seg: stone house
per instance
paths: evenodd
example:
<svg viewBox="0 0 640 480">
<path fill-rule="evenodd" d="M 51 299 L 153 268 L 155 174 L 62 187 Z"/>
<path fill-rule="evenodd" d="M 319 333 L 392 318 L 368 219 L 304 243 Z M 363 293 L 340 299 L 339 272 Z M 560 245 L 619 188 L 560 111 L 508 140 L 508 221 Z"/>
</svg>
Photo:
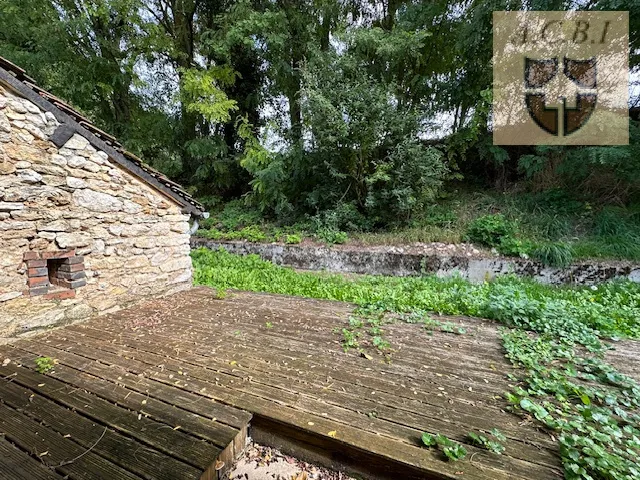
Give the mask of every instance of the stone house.
<svg viewBox="0 0 640 480">
<path fill-rule="evenodd" d="M 123 149 L 114 138 L 96 128 L 84 117 L 60 100 L 35 85 L 22 69 L 0 58 L 0 340 L 39 328 L 81 320 L 95 314 L 114 311 L 141 299 L 170 293 L 190 287 L 192 279 L 189 239 L 189 221 L 203 215 L 203 208 L 180 187 Z"/>
</svg>

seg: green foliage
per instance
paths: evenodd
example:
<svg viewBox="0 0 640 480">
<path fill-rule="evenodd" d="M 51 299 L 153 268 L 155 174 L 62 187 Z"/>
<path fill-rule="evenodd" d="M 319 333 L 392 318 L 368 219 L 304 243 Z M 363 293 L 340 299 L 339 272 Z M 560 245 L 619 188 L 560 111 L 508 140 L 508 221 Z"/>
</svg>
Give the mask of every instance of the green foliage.
<svg viewBox="0 0 640 480">
<path fill-rule="evenodd" d="M 461 445 L 440 434 L 434 436 L 426 432 L 422 434 L 421 440 L 426 447 L 439 447 L 445 456 L 450 461 L 457 461 L 463 459 L 467 453 L 466 449 Z"/>
<path fill-rule="evenodd" d="M 497 249 L 500 253 L 509 256 L 522 256 L 529 255 L 534 249 L 532 241 L 524 240 L 510 236 L 506 236 L 501 239 Z"/>
<path fill-rule="evenodd" d="M 610 478 L 629 480 L 636 478 L 639 430 L 640 386 L 602 360 L 606 347 L 603 338 L 625 336 L 640 338 L 640 285 L 629 282 L 611 282 L 597 287 L 557 288 L 508 277 L 476 286 L 460 279 L 377 277 L 346 278 L 339 275 L 297 272 L 262 261 L 257 256 L 235 257 L 223 251 L 215 252 L 202 249 L 193 252 L 196 283 L 214 286 L 348 301 L 360 304 L 359 317 L 351 318 L 349 327 L 342 330 L 345 349 L 361 348 L 361 332 L 371 319 L 368 334 L 373 338 L 381 335 L 381 313 L 387 311 L 401 313 L 409 323 L 429 322 L 428 312 L 432 311 L 454 315 L 467 315 L 493 319 L 504 325 L 503 344 L 508 357 L 519 368 L 512 390 L 504 395 L 515 411 L 525 412 L 552 431 L 558 439 L 566 477 L 575 480 Z M 442 436 L 424 434 L 423 444 L 438 447 L 448 459 L 463 457 L 463 448 Z M 492 431 L 483 446 L 497 452 L 504 439 L 498 431 Z"/>
<path fill-rule="evenodd" d="M 320 240 L 330 245 L 337 244 L 341 244 L 345 243 L 348 239 L 347 233 L 328 227 L 322 227 L 316 231 L 315 236 Z"/>
<path fill-rule="evenodd" d="M 467 238 L 471 241 L 489 247 L 499 247 L 504 239 L 512 238 L 515 233 L 516 229 L 513 223 L 509 221 L 501 214 L 485 215 L 474 220 L 467 228 Z"/>
<path fill-rule="evenodd" d="M 40 357 L 35 360 L 36 370 L 38 373 L 45 374 L 52 370 L 55 365 L 55 360 L 49 357 Z"/>
<path fill-rule="evenodd" d="M 258 226 L 252 225 L 241 229 L 241 230 L 229 232 L 223 232 L 214 228 L 212 229 L 199 231 L 199 235 L 203 237 L 215 240 L 245 240 L 251 242 L 262 242 L 267 240 L 267 235 Z"/>
<path fill-rule="evenodd" d="M 301 243 L 302 239 L 301 235 L 297 234 L 289 234 L 285 236 L 285 244 L 289 244 L 289 245 Z"/>
<path fill-rule="evenodd" d="M 233 70 L 226 67 L 212 68 L 205 71 L 194 69 L 185 69 L 181 71 L 182 83 L 180 93 L 182 102 L 188 112 L 201 114 L 209 123 L 223 123 L 231 120 L 230 112 L 237 110 L 237 102 L 229 99 L 225 93 L 218 85 L 220 84 L 228 86 L 233 84 L 235 80 Z"/>
<path fill-rule="evenodd" d="M 501 454 L 505 451 L 505 447 L 499 442 L 503 442 L 507 439 L 500 431 L 494 428 L 486 435 L 481 433 L 477 434 L 473 432 L 468 433 L 468 437 L 472 442 L 474 444 L 485 449 L 497 454 Z"/>
<path fill-rule="evenodd" d="M 549 242 L 536 246 L 531 252 L 531 256 L 542 263 L 546 265 L 557 267 L 565 267 L 571 264 L 574 256 L 573 250 L 570 244 L 563 242 Z"/>
<path fill-rule="evenodd" d="M 604 336 L 621 336 L 640 337 L 640 285 L 630 282 L 612 282 L 599 287 L 558 288 L 512 277 L 502 277 L 495 281 L 476 285 L 457 278 L 443 279 L 432 277 L 394 277 L 364 276 L 348 279 L 340 275 L 300 272 L 271 264 L 254 255 L 235 256 L 223 251 L 196 249 L 192 253 L 195 268 L 194 283 L 227 289 L 231 288 L 330 299 L 356 303 L 363 306 L 380 305 L 389 310 L 399 312 L 416 312 L 420 319 L 428 318 L 428 312 L 489 318 L 510 325 L 529 329 L 541 333 L 561 332 L 562 336 L 570 336 L 576 331 L 585 328 Z"/>
</svg>

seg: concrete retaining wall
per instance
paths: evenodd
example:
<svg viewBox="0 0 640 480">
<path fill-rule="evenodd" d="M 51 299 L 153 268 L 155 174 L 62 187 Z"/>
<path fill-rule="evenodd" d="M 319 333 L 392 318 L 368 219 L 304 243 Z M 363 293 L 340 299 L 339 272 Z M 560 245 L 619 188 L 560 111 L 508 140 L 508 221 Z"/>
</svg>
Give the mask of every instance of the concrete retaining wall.
<svg viewBox="0 0 640 480">
<path fill-rule="evenodd" d="M 480 282 L 498 275 L 511 273 L 532 278 L 542 283 L 551 284 L 578 284 L 591 285 L 615 278 L 626 278 L 640 283 L 640 265 L 634 265 L 629 262 L 580 262 L 563 269 L 548 267 L 531 260 L 496 257 L 490 258 L 435 254 L 416 254 L 397 251 L 398 247 L 338 247 L 332 248 L 321 246 L 291 245 L 217 241 L 194 237 L 191 242 L 193 248 L 204 247 L 216 250 L 222 248 L 231 253 L 240 255 L 255 254 L 276 264 L 302 269 L 377 275 L 408 276 L 424 274 L 434 274 L 441 277 L 445 277 L 457 274 L 473 282 Z"/>
</svg>

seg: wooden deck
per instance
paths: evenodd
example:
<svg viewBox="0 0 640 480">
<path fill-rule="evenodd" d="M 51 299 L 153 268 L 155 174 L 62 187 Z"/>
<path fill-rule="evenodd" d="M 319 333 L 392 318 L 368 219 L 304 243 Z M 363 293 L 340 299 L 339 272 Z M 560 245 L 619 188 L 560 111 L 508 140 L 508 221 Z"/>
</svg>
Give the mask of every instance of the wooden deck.
<svg viewBox="0 0 640 480">
<path fill-rule="evenodd" d="M 427 332 L 416 325 L 398 323 L 385 327 L 387 337 L 396 350 L 389 364 L 376 354 L 372 361 L 353 352 L 344 353 L 334 329 L 343 327 L 352 309 L 347 304 L 270 295 L 238 292 L 219 300 L 210 289 L 199 288 L 148 304 L 53 331 L 0 348 L 0 364 L 11 362 L 0 369 L 0 478 L 132 479 L 171 479 L 216 478 L 215 461 L 227 463 L 241 449 L 248 422 L 253 437 L 313 460 L 346 465 L 367 477 L 495 480 L 563 478 L 555 440 L 528 421 L 504 411 L 503 393 L 509 389 L 506 375 L 512 369 L 502 354 L 495 324 L 475 319 L 451 319 L 467 328 L 466 335 Z M 496 455 L 467 444 L 468 456 L 460 462 L 444 462 L 439 452 L 419 446 L 422 432 L 441 433 L 463 443 L 468 432 L 498 428 L 508 437 L 505 455 Z M 50 357 L 57 361 L 55 368 L 45 375 L 35 372 L 35 358 Z"/>
</svg>

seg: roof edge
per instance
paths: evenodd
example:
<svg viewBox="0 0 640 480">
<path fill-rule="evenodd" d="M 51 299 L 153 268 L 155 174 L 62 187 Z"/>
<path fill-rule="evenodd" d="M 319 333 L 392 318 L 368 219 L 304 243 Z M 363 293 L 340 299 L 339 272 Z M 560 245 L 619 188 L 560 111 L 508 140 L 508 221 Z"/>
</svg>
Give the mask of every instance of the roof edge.
<svg viewBox="0 0 640 480">
<path fill-rule="evenodd" d="M 163 184 L 156 178 L 128 159 L 121 153 L 81 125 L 76 120 L 40 95 L 5 69 L 0 66 L 0 81 L 8 85 L 22 96 L 36 105 L 44 111 L 52 113 L 62 126 L 84 137 L 93 147 L 104 152 L 116 163 L 148 185 L 173 201 L 181 207 L 183 212 L 201 218 L 205 209 L 190 202 Z M 53 141 L 51 135 L 48 140 Z"/>
</svg>

